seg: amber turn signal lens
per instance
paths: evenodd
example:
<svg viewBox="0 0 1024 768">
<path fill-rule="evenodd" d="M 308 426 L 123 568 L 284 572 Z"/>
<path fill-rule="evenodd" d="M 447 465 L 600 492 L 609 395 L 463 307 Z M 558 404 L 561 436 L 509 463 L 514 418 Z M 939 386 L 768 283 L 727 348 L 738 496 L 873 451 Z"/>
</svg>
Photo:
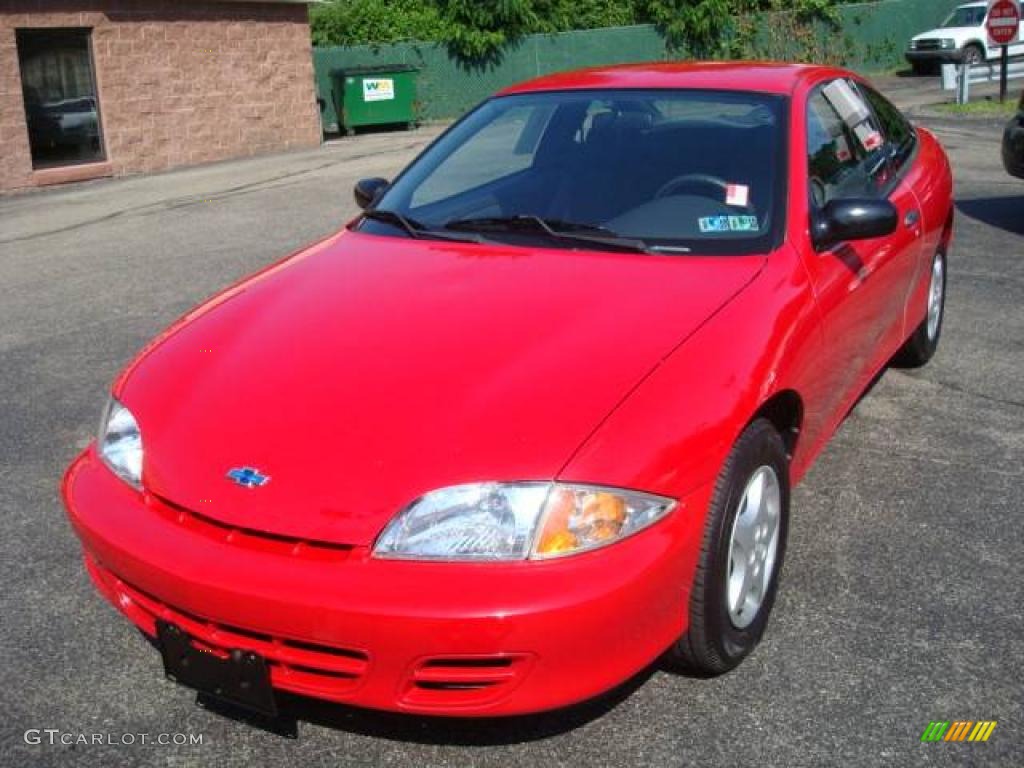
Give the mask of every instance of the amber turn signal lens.
<svg viewBox="0 0 1024 768">
<path fill-rule="evenodd" d="M 570 551 L 578 547 L 578 540 L 569 530 L 570 518 L 575 509 L 575 494 L 569 489 L 554 489 L 549 497 L 546 510 L 544 528 L 540 537 L 537 552 L 543 554 L 553 554 Z"/>
<path fill-rule="evenodd" d="M 536 552 L 540 555 L 552 555 L 590 547 L 615 538 L 619 535 L 626 520 L 626 505 L 621 497 L 607 492 L 576 491 L 562 488 L 553 491 L 548 500 L 544 525 Z"/>
</svg>

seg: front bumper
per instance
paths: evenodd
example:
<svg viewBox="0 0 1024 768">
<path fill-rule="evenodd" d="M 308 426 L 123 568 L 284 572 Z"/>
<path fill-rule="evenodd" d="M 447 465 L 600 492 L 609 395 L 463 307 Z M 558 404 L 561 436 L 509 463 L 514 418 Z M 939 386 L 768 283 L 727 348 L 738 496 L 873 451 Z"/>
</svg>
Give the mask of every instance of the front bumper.
<svg viewBox="0 0 1024 768">
<path fill-rule="evenodd" d="M 1002 145 L 1002 156 L 1004 167 L 1010 175 L 1020 178 L 1024 178 L 1024 111 L 1020 111 L 1007 125 L 1004 134 Z"/>
<path fill-rule="evenodd" d="M 913 50 L 907 49 L 904 54 L 907 61 L 912 64 L 917 63 L 958 63 L 962 60 L 963 54 L 961 50 L 953 49 Z"/>
<path fill-rule="evenodd" d="M 686 608 L 710 487 L 685 498 L 669 517 L 637 535 L 605 549 L 561 560 L 504 564 L 430 563 L 372 559 L 368 550 L 286 541 L 218 527 L 117 480 L 89 448 L 69 467 L 62 490 L 69 517 L 83 544 L 86 565 L 100 592 L 150 637 L 158 617 L 182 627 L 199 648 L 252 650 L 266 657 L 274 688 L 369 708 L 442 715 L 507 715 L 556 708 L 589 698 L 624 682 L 655 659 L 685 630 Z"/>
</svg>

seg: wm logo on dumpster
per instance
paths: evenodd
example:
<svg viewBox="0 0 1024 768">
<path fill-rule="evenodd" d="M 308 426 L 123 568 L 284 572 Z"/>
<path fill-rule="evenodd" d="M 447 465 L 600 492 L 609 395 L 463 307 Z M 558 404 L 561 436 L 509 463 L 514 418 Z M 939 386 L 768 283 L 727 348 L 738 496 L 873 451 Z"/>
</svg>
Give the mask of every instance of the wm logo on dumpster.
<svg viewBox="0 0 1024 768">
<path fill-rule="evenodd" d="M 936 742 L 940 741 L 951 742 L 987 742 L 997 724 L 997 721 L 931 721 L 925 729 L 921 737 L 921 742 Z"/>
</svg>

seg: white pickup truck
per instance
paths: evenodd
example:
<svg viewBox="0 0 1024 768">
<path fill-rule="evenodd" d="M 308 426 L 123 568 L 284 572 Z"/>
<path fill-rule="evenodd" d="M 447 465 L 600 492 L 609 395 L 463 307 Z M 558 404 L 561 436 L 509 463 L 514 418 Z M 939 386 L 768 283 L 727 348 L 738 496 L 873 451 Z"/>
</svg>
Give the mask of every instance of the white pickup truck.
<svg viewBox="0 0 1024 768">
<path fill-rule="evenodd" d="M 932 70 L 942 62 L 964 62 L 974 64 L 998 58 L 1001 52 L 1000 47 L 989 45 L 985 24 L 989 4 L 983 1 L 966 3 L 957 7 L 939 27 L 914 36 L 909 43 L 905 56 L 915 72 L 920 74 Z M 1024 24 L 1016 42 L 1009 45 L 1009 56 L 1024 55 Z"/>
</svg>

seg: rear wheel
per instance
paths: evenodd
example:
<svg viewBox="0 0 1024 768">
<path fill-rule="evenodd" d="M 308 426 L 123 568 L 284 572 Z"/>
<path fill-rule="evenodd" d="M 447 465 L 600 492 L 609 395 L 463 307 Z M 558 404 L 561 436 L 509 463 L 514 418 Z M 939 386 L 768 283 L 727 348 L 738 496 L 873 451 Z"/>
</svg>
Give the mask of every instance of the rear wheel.
<svg viewBox="0 0 1024 768">
<path fill-rule="evenodd" d="M 898 367 L 920 367 L 926 364 L 936 352 L 941 334 L 946 290 L 946 257 L 944 251 L 938 250 L 933 258 L 930 278 L 926 316 L 898 352 L 893 362 Z"/>
<path fill-rule="evenodd" d="M 789 490 L 788 462 L 782 439 L 771 423 L 764 419 L 757 419 L 746 428 L 732 449 L 718 479 L 707 517 L 703 545 L 690 597 L 688 630 L 669 652 L 670 659 L 686 669 L 704 674 L 720 674 L 737 666 L 755 647 L 763 634 L 775 599 L 788 528 Z"/>
</svg>

